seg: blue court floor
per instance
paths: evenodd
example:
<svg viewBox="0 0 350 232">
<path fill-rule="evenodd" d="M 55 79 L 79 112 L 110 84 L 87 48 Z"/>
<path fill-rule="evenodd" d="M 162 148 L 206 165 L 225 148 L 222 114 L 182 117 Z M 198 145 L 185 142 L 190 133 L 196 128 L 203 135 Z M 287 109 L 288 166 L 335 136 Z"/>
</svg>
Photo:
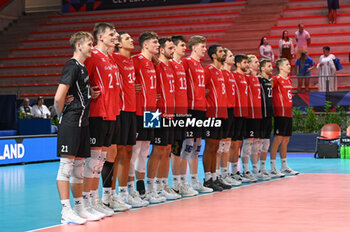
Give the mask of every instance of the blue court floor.
<svg viewBox="0 0 350 232">
<path fill-rule="evenodd" d="M 58 162 L 50 162 L 48 163 L 33 164 L 10 166 L 4 166 L 0 167 L 0 231 L 28 231 L 60 224 L 60 212 L 61 208 L 55 180 L 58 168 Z M 338 159 L 314 159 L 312 154 L 288 154 L 288 163 L 290 167 L 302 173 L 333 174 L 350 174 L 350 159 L 346 160 Z M 204 177 L 202 165 L 200 165 L 199 173 L 200 181 Z M 269 170 L 269 159 L 266 166 Z M 280 163 L 278 159 L 277 163 L 278 167 Z M 171 174 L 169 178 L 171 185 Z"/>
</svg>

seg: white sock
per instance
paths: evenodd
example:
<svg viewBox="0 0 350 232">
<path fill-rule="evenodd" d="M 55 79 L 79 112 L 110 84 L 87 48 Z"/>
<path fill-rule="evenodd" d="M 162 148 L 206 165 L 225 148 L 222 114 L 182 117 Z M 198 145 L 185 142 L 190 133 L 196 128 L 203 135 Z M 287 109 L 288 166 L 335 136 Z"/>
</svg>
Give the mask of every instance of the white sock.
<svg viewBox="0 0 350 232">
<path fill-rule="evenodd" d="M 77 198 L 74 198 L 74 208 L 78 210 L 81 210 L 83 207 L 83 198 L 81 197 Z"/>
<path fill-rule="evenodd" d="M 257 163 L 252 165 L 253 167 L 253 173 L 258 173 L 259 171 L 258 164 Z"/>
<path fill-rule="evenodd" d="M 197 174 L 190 174 L 191 179 L 191 183 L 195 183 L 199 181 L 198 180 Z"/>
<path fill-rule="evenodd" d="M 124 196 L 128 194 L 127 187 L 128 186 L 119 186 L 119 194 L 120 196 Z"/>
<path fill-rule="evenodd" d="M 231 173 L 234 174 L 236 174 L 238 171 L 238 162 L 232 163 L 231 161 L 230 163 L 231 169 Z"/>
<path fill-rule="evenodd" d="M 215 181 L 217 178 L 217 173 L 215 172 L 213 173 L 211 173 L 212 180 Z"/>
<path fill-rule="evenodd" d="M 221 174 L 222 178 L 226 178 L 228 175 L 228 168 L 224 167 L 221 167 Z"/>
<path fill-rule="evenodd" d="M 281 168 L 284 169 L 288 167 L 287 163 L 287 159 L 285 158 L 283 159 L 281 159 Z"/>
<path fill-rule="evenodd" d="M 180 175 L 173 175 L 173 187 L 178 186 L 180 183 Z"/>
<path fill-rule="evenodd" d="M 266 160 L 260 160 L 260 169 L 261 171 L 265 171 L 266 170 L 265 166 Z"/>
<path fill-rule="evenodd" d="M 107 201 L 110 195 L 111 195 L 112 189 L 111 187 L 106 187 L 108 188 L 103 187 L 103 192 L 102 199 L 105 201 Z"/>
<path fill-rule="evenodd" d="M 210 172 L 205 172 L 205 181 L 207 181 L 211 179 L 212 177 Z"/>
<path fill-rule="evenodd" d="M 216 169 L 216 176 L 219 177 L 220 175 L 220 169 Z"/>
<path fill-rule="evenodd" d="M 127 186 L 129 193 L 134 191 L 134 185 L 135 187 L 134 182 L 135 181 L 129 181 L 127 185 Z"/>
<path fill-rule="evenodd" d="M 99 189 L 95 190 L 93 194 L 94 194 L 95 199 L 97 200 L 101 199 L 99 198 L 99 194 L 98 190 Z"/>
<path fill-rule="evenodd" d="M 276 169 L 276 160 L 272 160 L 270 161 L 271 165 L 271 169 Z"/>
<path fill-rule="evenodd" d="M 162 181 L 161 178 L 156 178 L 155 181 L 155 186 L 157 191 L 158 191 L 162 189 L 163 189 Z"/>
<path fill-rule="evenodd" d="M 147 190 L 149 191 L 153 191 L 154 189 L 154 178 L 147 178 Z"/>
<path fill-rule="evenodd" d="M 163 186 L 168 186 L 168 178 L 161 178 L 162 186 L 165 187 Z"/>
<path fill-rule="evenodd" d="M 89 207 L 90 205 L 90 193 L 88 192 L 84 192 L 82 193 L 83 199 L 83 203 L 84 207 Z"/>
<path fill-rule="evenodd" d="M 70 200 L 68 199 L 66 200 L 61 200 L 62 210 L 66 210 L 71 209 Z"/>
<path fill-rule="evenodd" d="M 112 195 L 113 197 L 117 197 L 118 196 L 117 191 L 118 190 L 114 189 L 112 191 Z"/>
<path fill-rule="evenodd" d="M 245 173 L 249 171 L 249 163 L 243 163 L 243 168 Z"/>
<path fill-rule="evenodd" d="M 180 175 L 180 179 L 182 184 L 187 184 L 187 176 L 185 175 Z"/>
<path fill-rule="evenodd" d="M 95 196 L 94 192 L 96 191 L 90 191 L 89 196 L 89 198 L 91 206 L 95 206 L 96 204 Z"/>
</svg>

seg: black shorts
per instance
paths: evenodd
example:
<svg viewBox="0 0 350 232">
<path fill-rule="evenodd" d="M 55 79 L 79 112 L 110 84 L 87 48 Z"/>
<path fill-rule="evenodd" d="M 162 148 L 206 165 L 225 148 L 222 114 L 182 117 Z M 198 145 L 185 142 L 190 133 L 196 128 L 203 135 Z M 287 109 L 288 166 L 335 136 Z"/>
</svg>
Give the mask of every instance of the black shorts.
<svg viewBox="0 0 350 232">
<path fill-rule="evenodd" d="M 154 139 L 152 142 L 153 145 L 163 146 L 172 145 L 174 142 L 174 128 L 172 127 L 163 127 L 161 128 L 156 128 L 154 131 Z"/>
<path fill-rule="evenodd" d="M 242 117 L 236 117 L 234 121 L 234 134 L 232 138 L 233 141 L 243 140 L 245 138 L 246 130 L 246 122 L 245 124 L 246 118 Z"/>
<path fill-rule="evenodd" d="M 291 136 L 292 134 L 292 118 L 286 117 L 275 117 L 274 120 L 274 134 L 280 136 Z"/>
<path fill-rule="evenodd" d="M 85 158 L 90 157 L 90 137 L 89 126 L 81 127 L 67 126 L 69 125 L 60 124 L 58 125 L 57 146 L 57 156 L 61 156 L 63 155 L 79 157 Z"/>
<path fill-rule="evenodd" d="M 246 119 L 246 134 L 245 138 L 260 138 L 261 130 L 261 119 Z"/>
<path fill-rule="evenodd" d="M 89 119 L 90 135 L 90 146 L 93 147 L 100 147 L 104 146 L 105 147 L 109 147 L 112 143 L 112 138 L 115 132 L 116 121 L 111 121 L 103 120 L 102 117 L 90 117 Z"/>
<path fill-rule="evenodd" d="M 205 138 L 208 139 L 215 139 L 219 140 L 223 138 L 224 138 L 223 135 L 224 129 L 223 124 L 225 120 L 226 119 L 221 119 L 217 118 L 216 121 L 220 120 L 221 122 L 221 126 L 219 127 L 211 127 L 205 128 Z"/>
<path fill-rule="evenodd" d="M 119 137 L 118 145 L 135 145 L 136 143 L 136 129 L 137 125 L 136 118 L 136 114 L 135 112 L 131 112 L 121 111 L 120 114 L 119 120 L 120 124 Z"/>
<path fill-rule="evenodd" d="M 186 131 L 186 138 L 200 138 L 204 137 L 204 127 L 189 126 Z M 192 116 L 190 118 L 192 122 L 192 119 L 199 120 L 203 120 L 203 122 L 206 118 L 206 112 L 204 111 L 192 110 L 188 110 L 188 114 Z"/>
<path fill-rule="evenodd" d="M 228 108 L 228 118 L 224 120 L 223 125 L 223 138 L 233 138 L 234 134 L 234 119 L 235 121 L 234 114 L 234 109 L 232 108 Z"/>
<path fill-rule="evenodd" d="M 115 144 L 119 144 L 120 138 L 120 116 L 117 116 L 116 119 L 115 123 L 114 130 L 111 143 L 117 145 Z"/>
<path fill-rule="evenodd" d="M 152 128 L 144 128 L 143 125 L 143 116 L 136 116 L 137 125 L 136 130 L 137 128 L 136 135 L 136 141 L 153 141 L 154 139 L 154 129 Z"/>
<path fill-rule="evenodd" d="M 266 118 L 262 118 L 261 121 L 260 128 L 261 132 L 260 134 L 260 138 L 266 139 L 270 139 L 271 138 L 272 126 L 272 117 L 268 117 Z"/>
</svg>

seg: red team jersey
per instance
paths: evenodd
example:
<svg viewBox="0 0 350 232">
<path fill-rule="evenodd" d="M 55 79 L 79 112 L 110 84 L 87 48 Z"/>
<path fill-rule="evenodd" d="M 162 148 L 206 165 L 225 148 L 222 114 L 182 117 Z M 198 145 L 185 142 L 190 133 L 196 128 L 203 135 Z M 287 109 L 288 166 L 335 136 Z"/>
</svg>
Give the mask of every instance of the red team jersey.
<svg viewBox="0 0 350 232">
<path fill-rule="evenodd" d="M 234 116 L 237 117 L 247 117 L 248 115 L 248 86 L 247 84 L 245 75 L 240 74 L 237 72 L 233 72 L 234 78 L 235 76 L 236 86 L 236 99 L 235 103 Z"/>
<path fill-rule="evenodd" d="M 234 76 L 232 72 L 226 70 L 222 70 L 222 73 L 224 77 L 225 81 L 227 97 L 227 102 L 228 108 L 232 108 L 235 107 L 236 96 L 235 95 L 236 89 L 236 85 Z"/>
<path fill-rule="evenodd" d="M 281 117 L 292 117 L 292 82 L 290 78 L 285 79 L 285 78 L 279 75 L 273 77 L 273 88 L 272 92 L 273 94 L 273 98 L 274 116 Z"/>
<path fill-rule="evenodd" d="M 209 92 L 206 98 L 207 102 L 207 109 L 206 116 L 216 118 L 227 118 L 227 99 L 225 81 L 221 70 L 216 68 L 214 65 L 210 64 L 204 68 L 205 74 L 205 79 L 206 87 L 209 91 Z"/>
<path fill-rule="evenodd" d="M 252 119 L 260 119 L 262 118 L 261 101 L 261 88 L 260 83 L 258 77 L 257 77 L 253 75 L 246 75 L 246 80 L 248 84 L 248 114 L 247 118 Z"/>
<path fill-rule="evenodd" d="M 162 114 L 161 117 L 168 118 L 173 118 L 173 116 L 175 112 L 175 94 L 174 77 L 174 73 L 172 68 L 168 65 L 162 62 L 161 62 L 156 66 L 157 82 L 157 87 L 158 85 L 157 91 L 160 96 L 159 101 L 158 99 L 157 106 L 159 110 L 160 110 Z"/>
<path fill-rule="evenodd" d="M 195 60 L 191 57 L 187 57 L 182 60 L 183 64 L 186 74 L 187 83 L 188 109 L 193 110 L 205 111 L 206 109 L 205 87 L 205 83 L 204 70 L 200 62 Z"/>
<path fill-rule="evenodd" d="M 171 66 L 174 72 L 175 90 L 175 113 L 178 114 L 183 114 L 183 115 L 187 114 L 188 110 L 187 90 L 186 75 L 182 62 L 182 61 L 178 62 L 173 59 L 169 61 L 169 66 Z"/>
<path fill-rule="evenodd" d="M 157 97 L 156 81 L 157 83 L 156 76 L 156 72 L 153 64 L 150 60 L 144 57 L 141 53 L 133 57 L 133 61 L 135 69 L 136 83 L 141 85 L 141 89 L 140 92 L 136 93 L 136 115 L 143 116 L 143 112 L 146 110 L 156 110 L 157 106 L 156 95 Z"/>
<path fill-rule="evenodd" d="M 92 99 L 91 103 L 90 112 L 90 117 L 103 117 L 104 120 L 116 120 L 116 116 L 120 114 L 119 99 L 120 90 L 119 79 L 119 71 L 117 66 L 111 59 L 111 58 L 99 50 L 98 49 L 94 49 L 91 54 L 91 57 L 85 60 L 85 64 L 89 74 L 89 78 L 90 86 L 98 86 L 101 92 L 100 96 L 95 99 Z"/>
<path fill-rule="evenodd" d="M 135 80 L 135 71 L 133 61 L 132 59 L 116 53 L 113 53 L 112 57 L 117 64 L 119 69 L 120 75 L 120 106 L 122 111 L 131 112 L 136 112 L 136 101 L 135 84 L 134 86 Z"/>
</svg>

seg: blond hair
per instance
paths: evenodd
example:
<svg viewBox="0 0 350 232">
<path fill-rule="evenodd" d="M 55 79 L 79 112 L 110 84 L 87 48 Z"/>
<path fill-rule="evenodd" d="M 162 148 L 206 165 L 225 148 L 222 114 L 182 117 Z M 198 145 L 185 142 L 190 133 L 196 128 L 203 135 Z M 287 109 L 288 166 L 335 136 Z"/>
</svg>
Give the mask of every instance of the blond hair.
<svg viewBox="0 0 350 232">
<path fill-rule="evenodd" d="M 192 36 L 189 40 L 188 45 L 190 50 L 192 51 L 193 46 L 194 46 L 200 43 L 206 43 L 206 38 L 202 36 L 198 35 L 194 35 L 196 36 Z"/>
<path fill-rule="evenodd" d="M 74 33 L 70 38 L 69 42 L 74 51 L 76 50 L 76 43 L 79 42 L 80 42 L 86 39 L 91 39 L 89 40 L 93 41 L 93 37 L 91 33 L 83 31 L 79 31 L 79 32 Z"/>
<path fill-rule="evenodd" d="M 256 59 L 258 58 L 254 55 L 249 55 L 247 56 L 248 58 L 248 63 L 250 63 L 254 60 L 252 59 Z"/>
</svg>

